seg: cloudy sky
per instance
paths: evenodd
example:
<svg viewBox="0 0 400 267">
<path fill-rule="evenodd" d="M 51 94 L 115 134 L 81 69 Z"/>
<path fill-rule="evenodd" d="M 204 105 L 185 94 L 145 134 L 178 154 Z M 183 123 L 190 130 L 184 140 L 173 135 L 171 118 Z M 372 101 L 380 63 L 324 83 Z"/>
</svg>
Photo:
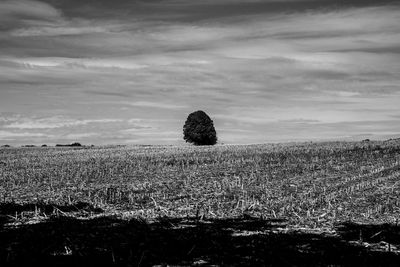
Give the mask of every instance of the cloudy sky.
<svg viewBox="0 0 400 267">
<path fill-rule="evenodd" d="M 182 127 L 188 114 L 197 110 L 205 110 L 213 120 L 221 143 L 256 143 L 301 140 L 344 139 L 379 139 L 400 136 L 400 1 L 348 0 L 135 0 L 0 0 L 0 144 L 42 144 L 67 143 L 78 141 L 87 144 L 182 144 Z"/>
</svg>

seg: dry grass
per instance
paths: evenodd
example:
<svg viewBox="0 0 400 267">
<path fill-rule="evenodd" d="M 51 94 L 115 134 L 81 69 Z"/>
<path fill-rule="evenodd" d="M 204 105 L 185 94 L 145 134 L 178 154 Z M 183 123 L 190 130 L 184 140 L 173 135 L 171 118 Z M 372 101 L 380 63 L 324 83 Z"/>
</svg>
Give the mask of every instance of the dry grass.
<svg viewBox="0 0 400 267">
<path fill-rule="evenodd" d="M 112 213 L 131 218 L 138 217 L 153 219 L 164 216 L 173 217 L 231 218 L 245 214 L 265 218 L 284 218 L 294 227 L 330 229 L 338 221 L 352 221 L 368 223 L 395 223 L 400 214 L 400 141 L 393 140 L 384 142 L 349 143 L 345 142 L 234 146 L 193 147 L 156 146 L 77 148 L 5 148 L 0 150 L 0 201 L 4 203 L 30 204 L 60 206 L 83 202 L 101 208 L 108 214 Z M 58 208 L 51 209 L 51 213 L 66 212 Z M 25 217 L 17 212 L 15 219 Z"/>
</svg>

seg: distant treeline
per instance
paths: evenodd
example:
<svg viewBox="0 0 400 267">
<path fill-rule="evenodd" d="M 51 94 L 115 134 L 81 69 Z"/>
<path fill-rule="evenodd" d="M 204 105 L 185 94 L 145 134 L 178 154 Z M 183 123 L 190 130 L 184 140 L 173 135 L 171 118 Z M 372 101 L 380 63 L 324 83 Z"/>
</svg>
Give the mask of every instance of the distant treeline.
<svg viewBox="0 0 400 267">
<path fill-rule="evenodd" d="M 82 145 L 80 143 L 76 142 L 75 143 L 69 144 L 56 144 L 56 147 L 81 147 Z"/>
<path fill-rule="evenodd" d="M 82 145 L 80 143 L 76 142 L 75 143 L 69 144 L 57 144 L 54 146 L 59 147 L 82 147 Z M 29 148 L 38 147 L 37 145 L 33 145 L 27 144 L 29 145 L 23 145 L 20 147 Z M 11 146 L 7 144 L 5 145 L 0 146 L 3 148 L 10 148 Z M 42 145 L 40 146 L 42 147 L 48 147 L 48 145 L 44 144 Z"/>
</svg>

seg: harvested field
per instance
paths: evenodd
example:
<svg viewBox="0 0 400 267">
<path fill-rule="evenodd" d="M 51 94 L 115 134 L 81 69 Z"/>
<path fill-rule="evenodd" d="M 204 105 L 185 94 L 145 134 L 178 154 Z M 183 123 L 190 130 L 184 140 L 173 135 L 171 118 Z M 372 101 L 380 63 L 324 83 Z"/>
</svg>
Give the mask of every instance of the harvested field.
<svg viewBox="0 0 400 267">
<path fill-rule="evenodd" d="M 151 146 L 124 147 L 120 146 L 67 148 L 5 148 L 0 150 L 0 241 L 0 265 L 18 265 L 28 260 L 50 265 L 114 265 L 119 266 L 184 265 L 331 265 L 340 266 L 360 262 L 364 265 L 396 266 L 400 259 L 400 244 L 398 220 L 400 216 L 400 141 L 310 143 L 203 147 Z"/>
</svg>

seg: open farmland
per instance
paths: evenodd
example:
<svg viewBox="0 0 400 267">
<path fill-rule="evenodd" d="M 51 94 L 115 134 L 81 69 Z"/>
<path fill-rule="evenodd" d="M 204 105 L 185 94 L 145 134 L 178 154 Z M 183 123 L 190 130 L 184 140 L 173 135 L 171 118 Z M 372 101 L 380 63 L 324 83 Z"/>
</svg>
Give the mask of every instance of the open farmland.
<svg viewBox="0 0 400 267">
<path fill-rule="evenodd" d="M 374 242 L 382 247 L 378 251 L 389 250 L 390 255 L 397 255 L 400 248 L 397 224 L 400 217 L 400 140 L 388 141 L 311 143 L 201 147 L 149 146 L 126 147 L 122 146 L 79 148 L 8 148 L 0 150 L 0 187 L 2 238 L 19 247 L 14 235 L 29 224 L 40 232 L 40 225 L 51 222 L 56 229 L 67 229 L 73 225 L 78 224 L 74 229 L 82 227 L 89 233 L 96 226 L 81 226 L 81 222 L 101 221 L 94 225 L 125 225 L 137 220 L 142 230 L 143 224 L 158 228 L 166 224 L 175 229 L 182 229 L 220 225 L 216 229 L 231 229 L 231 236 L 246 236 L 267 231 L 266 225 L 276 227 L 268 232 L 285 233 L 290 232 L 317 233 L 316 236 L 327 235 L 332 239 L 346 226 L 348 231 L 340 237 L 358 242 L 360 248 L 370 237 L 369 250 Z M 195 246 L 189 246 L 194 251 L 186 254 L 186 264 L 199 260 L 207 263 L 227 264 L 226 260 L 209 256 L 204 260 Z M 151 261 L 154 257 L 133 253 L 132 262 L 148 264 L 177 263 L 177 259 L 165 257 L 161 262 Z M 72 241 L 70 236 L 67 246 L 64 239 L 59 240 L 62 248 L 58 255 L 69 255 L 80 250 L 92 255 Z M 105 256 L 114 263 L 123 263 L 125 258 L 109 245 L 104 250 L 112 256 Z M 5 251 L 7 246 L 3 246 L 0 255 L 3 261 L 14 257 Z M 201 234 L 217 240 L 223 237 L 210 235 L 210 230 Z M 397 235 L 389 234 L 388 227 L 396 228 Z M 107 234 L 108 239 L 116 238 L 117 231 Z M 123 235 L 110 243 L 121 242 L 127 237 Z M 364 235 L 357 225 L 365 225 Z M 326 251 L 338 251 L 336 246 Z M 189 239 L 204 242 L 193 236 Z M 289 241 L 293 234 L 283 239 Z M 266 262 L 252 262 L 262 265 Z M 276 244 L 286 245 L 276 240 Z M 244 227 L 247 222 L 251 227 Z"/>
</svg>

